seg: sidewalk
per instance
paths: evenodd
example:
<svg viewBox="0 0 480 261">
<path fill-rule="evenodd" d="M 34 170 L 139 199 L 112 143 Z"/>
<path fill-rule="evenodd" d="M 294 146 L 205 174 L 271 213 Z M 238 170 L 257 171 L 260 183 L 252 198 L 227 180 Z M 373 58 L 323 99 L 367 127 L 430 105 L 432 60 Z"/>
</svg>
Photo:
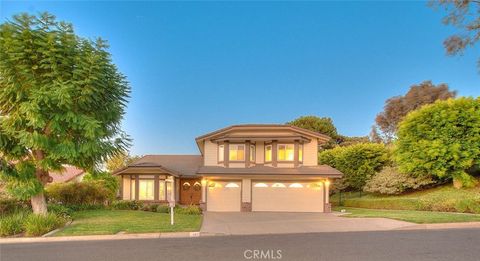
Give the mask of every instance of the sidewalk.
<svg viewBox="0 0 480 261">
<path fill-rule="evenodd" d="M 23 243 L 36 243 L 51 242 L 74 241 L 84 241 L 107 240 L 115 240 L 138 239 L 143 239 L 166 238 L 191 238 L 200 236 L 200 232 L 173 232 L 169 233 L 149 233 L 127 234 L 103 235 L 70 236 L 50 237 L 30 237 L 8 238 L 0 238 L 0 244 Z"/>
</svg>

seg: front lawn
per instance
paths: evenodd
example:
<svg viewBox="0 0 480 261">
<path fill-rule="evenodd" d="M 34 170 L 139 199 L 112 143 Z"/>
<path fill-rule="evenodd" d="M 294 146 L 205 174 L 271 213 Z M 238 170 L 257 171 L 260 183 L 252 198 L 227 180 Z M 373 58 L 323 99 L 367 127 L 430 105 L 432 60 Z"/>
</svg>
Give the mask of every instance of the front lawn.
<svg viewBox="0 0 480 261">
<path fill-rule="evenodd" d="M 344 209 L 351 214 L 342 215 L 345 217 L 374 217 L 387 218 L 422 224 L 427 223 L 442 223 L 465 222 L 480 221 L 480 215 L 476 214 L 451 213 L 439 212 L 423 211 L 401 210 L 390 210 L 368 209 L 361 208 L 339 207 L 335 207 L 334 210 L 337 211 Z"/>
<path fill-rule="evenodd" d="M 143 211 L 125 210 L 87 210 L 73 213 L 73 223 L 54 235 L 55 236 L 90 235 L 115 234 L 119 232 L 134 233 L 165 232 L 177 232 L 196 231 L 200 230 L 202 215 L 197 215 L 175 214 L 175 224 L 170 226 L 170 214 Z"/>
</svg>

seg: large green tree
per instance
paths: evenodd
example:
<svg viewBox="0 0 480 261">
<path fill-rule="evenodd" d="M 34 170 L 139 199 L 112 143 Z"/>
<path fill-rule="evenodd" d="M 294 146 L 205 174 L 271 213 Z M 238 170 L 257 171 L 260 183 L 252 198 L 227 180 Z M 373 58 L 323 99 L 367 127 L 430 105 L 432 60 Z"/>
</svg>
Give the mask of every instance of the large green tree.
<svg viewBox="0 0 480 261">
<path fill-rule="evenodd" d="M 435 85 L 430 81 L 425 81 L 417 85 L 412 85 L 407 93 L 402 96 L 396 96 L 388 99 L 385 103 L 384 110 L 376 116 L 375 123 L 377 125 L 372 127 L 371 137 L 372 141 L 376 142 L 380 136 L 384 142 L 387 143 L 391 142 L 396 136 L 398 125 L 401 120 L 411 111 L 415 110 L 426 104 L 430 104 L 438 100 L 445 100 L 449 98 L 455 97 L 456 93 L 455 91 L 450 91 L 447 84 L 441 84 Z"/>
<path fill-rule="evenodd" d="M 440 178 L 453 178 L 456 185 L 472 186 L 476 181 L 467 172 L 480 163 L 480 98 L 464 98 L 450 99 L 446 101 L 439 101 L 431 105 L 427 105 L 416 111 L 410 113 L 399 125 L 397 145 L 395 153 L 396 159 L 401 171 L 418 176 L 426 176 L 433 175 Z"/>
<path fill-rule="evenodd" d="M 126 166 L 140 158 L 140 156 L 132 156 L 126 152 L 122 152 L 110 158 L 106 161 L 106 168 L 109 172 L 113 172 Z"/>
<path fill-rule="evenodd" d="M 291 125 L 324 134 L 332 138 L 332 139 L 336 139 L 338 136 L 337 130 L 333 123 L 332 119 L 328 117 L 308 116 L 302 116 L 291 121 L 286 123 L 287 125 Z"/>
<path fill-rule="evenodd" d="M 335 187 L 342 189 L 347 189 L 361 191 L 366 183 L 374 174 L 382 169 L 389 161 L 389 156 L 388 151 L 383 144 L 369 143 L 361 143 L 343 147 L 337 147 L 333 149 L 323 151 L 319 153 L 319 163 L 328 165 L 332 167 L 336 168 L 344 174 L 343 178 L 335 182 Z"/>
<path fill-rule="evenodd" d="M 33 211 L 38 214 L 45 214 L 47 210 L 44 194 L 44 186 L 52 180 L 48 171 L 62 169 L 62 164 L 71 164 L 91 171 L 100 163 L 119 152 L 125 150 L 129 142 L 128 137 L 121 131 L 120 122 L 124 114 L 130 89 L 126 80 L 113 63 L 105 42 L 101 39 L 91 41 L 76 35 L 71 24 L 57 21 L 53 15 L 46 13 L 36 16 L 25 14 L 15 15 L 13 19 L 0 25 L 0 132 L 1 178 L 6 181 L 8 190 L 17 197 L 31 200 Z"/>
</svg>

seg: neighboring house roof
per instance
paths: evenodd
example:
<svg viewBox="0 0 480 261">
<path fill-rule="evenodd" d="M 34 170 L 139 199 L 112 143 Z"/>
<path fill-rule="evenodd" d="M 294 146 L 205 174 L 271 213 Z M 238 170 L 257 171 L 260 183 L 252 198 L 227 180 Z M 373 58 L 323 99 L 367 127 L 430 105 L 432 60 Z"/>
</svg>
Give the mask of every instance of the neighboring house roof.
<svg viewBox="0 0 480 261">
<path fill-rule="evenodd" d="M 199 155 L 146 155 L 141 158 L 130 164 L 126 167 L 118 170 L 113 173 L 115 175 L 122 174 L 135 173 L 135 172 L 143 169 L 148 170 L 160 170 L 164 171 L 169 174 L 176 176 L 182 175 L 183 176 L 195 176 L 198 169 L 203 163 L 203 157 Z"/>
<path fill-rule="evenodd" d="M 312 166 L 304 166 L 296 168 L 285 168 L 273 167 L 261 165 L 251 167 L 247 168 L 227 168 L 219 166 L 203 166 L 196 172 L 200 175 L 205 174 L 216 174 L 226 176 L 234 174 L 262 175 L 267 175 L 271 174 L 280 175 L 300 175 L 317 176 L 340 177 L 342 176 L 342 173 L 334 168 L 326 165 Z"/>
<path fill-rule="evenodd" d="M 228 133 L 232 131 L 264 131 L 269 130 L 280 131 L 285 130 L 294 132 L 303 135 L 310 137 L 317 138 L 317 139 L 325 142 L 331 139 L 329 136 L 316 132 L 298 127 L 290 125 L 278 124 L 246 124 L 242 125 L 234 125 L 214 131 L 198 137 L 195 139 L 201 153 L 203 153 L 202 143 L 206 140 L 220 138 L 218 137 L 229 138 Z M 280 138 L 279 136 L 275 138 Z"/>
<path fill-rule="evenodd" d="M 85 173 L 85 171 L 74 166 L 69 165 L 65 165 L 63 171 L 53 171 L 48 174 L 53 178 L 53 183 L 63 183 L 68 182 Z"/>
</svg>

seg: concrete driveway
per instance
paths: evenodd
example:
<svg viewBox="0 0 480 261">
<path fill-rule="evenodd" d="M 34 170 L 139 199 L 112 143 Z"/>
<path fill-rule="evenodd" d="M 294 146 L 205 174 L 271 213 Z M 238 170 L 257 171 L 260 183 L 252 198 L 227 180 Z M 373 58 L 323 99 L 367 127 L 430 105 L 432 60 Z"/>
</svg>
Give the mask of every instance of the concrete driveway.
<svg viewBox="0 0 480 261">
<path fill-rule="evenodd" d="M 306 233 L 317 232 L 336 232 L 359 231 L 372 231 L 391 230 L 403 228 L 416 225 L 412 223 L 382 218 L 351 218 L 341 217 L 331 213 L 296 213 L 274 212 L 205 212 L 201 232 L 204 234 L 246 235 L 265 234 Z"/>
</svg>

